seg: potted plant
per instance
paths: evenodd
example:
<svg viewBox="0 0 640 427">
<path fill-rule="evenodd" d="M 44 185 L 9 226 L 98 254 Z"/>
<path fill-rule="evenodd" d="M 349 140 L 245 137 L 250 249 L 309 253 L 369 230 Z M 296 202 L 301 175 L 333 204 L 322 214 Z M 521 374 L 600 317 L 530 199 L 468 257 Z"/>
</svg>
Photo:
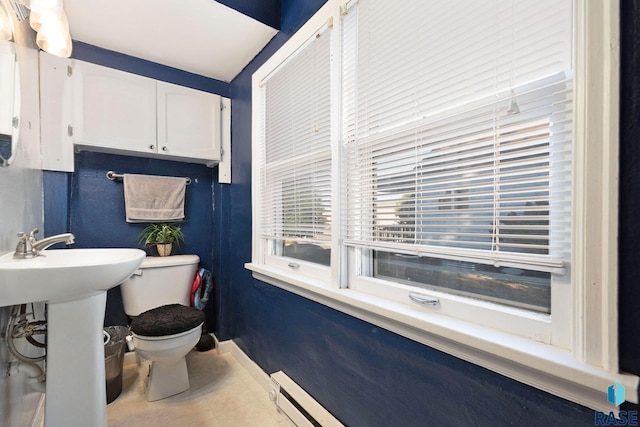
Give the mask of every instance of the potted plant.
<svg viewBox="0 0 640 427">
<path fill-rule="evenodd" d="M 151 224 L 142 230 L 138 237 L 140 243 L 144 245 L 145 248 L 155 246 L 159 256 L 167 256 L 171 254 L 174 243 L 178 245 L 182 242 L 184 242 L 184 235 L 179 225 L 175 223 L 162 223 L 158 224 Z"/>
</svg>

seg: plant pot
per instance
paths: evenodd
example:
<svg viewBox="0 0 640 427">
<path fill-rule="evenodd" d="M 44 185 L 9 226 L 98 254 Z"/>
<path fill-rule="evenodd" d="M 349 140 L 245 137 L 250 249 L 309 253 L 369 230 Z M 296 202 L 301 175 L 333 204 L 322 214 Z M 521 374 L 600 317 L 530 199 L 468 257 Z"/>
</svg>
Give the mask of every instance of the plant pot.
<svg viewBox="0 0 640 427">
<path fill-rule="evenodd" d="M 159 256 L 167 256 L 171 255 L 172 250 L 172 246 L 171 242 L 166 244 L 156 244 L 156 248 Z"/>
</svg>

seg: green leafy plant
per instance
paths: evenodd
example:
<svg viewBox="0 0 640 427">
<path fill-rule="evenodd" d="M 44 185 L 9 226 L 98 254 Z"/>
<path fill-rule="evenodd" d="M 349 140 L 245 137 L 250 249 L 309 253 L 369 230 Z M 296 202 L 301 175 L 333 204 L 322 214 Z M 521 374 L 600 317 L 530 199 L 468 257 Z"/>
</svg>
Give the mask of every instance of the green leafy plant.
<svg viewBox="0 0 640 427">
<path fill-rule="evenodd" d="M 145 246 L 160 244 L 176 243 L 178 245 L 182 242 L 184 242 L 184 235 L 180 226 L 174 223 L 163 223 L 159 224 L 151 224 L 141 231 L 138 237 L 139 242 Z"/>
</svg>

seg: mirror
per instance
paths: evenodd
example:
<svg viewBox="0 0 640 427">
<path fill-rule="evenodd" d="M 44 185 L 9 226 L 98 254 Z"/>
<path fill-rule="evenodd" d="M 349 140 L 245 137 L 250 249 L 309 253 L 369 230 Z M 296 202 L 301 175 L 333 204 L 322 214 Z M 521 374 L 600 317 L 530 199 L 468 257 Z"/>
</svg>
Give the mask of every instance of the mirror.
<svg viewBox="0 0 640 427">
<path fill-rule="evenodd" d="M 13 41 L 5 42 L 0 41 L 1 64 L 0 73 L 0 91 L 4 90 L 11 95 L 7 96 L 0 92 L 0 130 L 2 151 L 0 155 L 0 166 L 17 165 L 21 168 L 40 169 L 42 165 L 41 160 L 39 89 L 38 50 L 35 31 L 30 27 L 28 17 L 29 11 L 18 2 L 11 0 L 0 0 L 0 7 L 6 12 L 12 24 L 13 36 Z"/>
<path fill-rule="evenodd" d="M 16 50 L 13 41 L 0 41 L 0 166 L 8 166 L 11 162 L 14 152 L 14 148 L 18 138 L 17 132 L 18 128 L 17 107 L 17 103 L 19 99 L 18 65 L 16 59 Z"/>
</svg>

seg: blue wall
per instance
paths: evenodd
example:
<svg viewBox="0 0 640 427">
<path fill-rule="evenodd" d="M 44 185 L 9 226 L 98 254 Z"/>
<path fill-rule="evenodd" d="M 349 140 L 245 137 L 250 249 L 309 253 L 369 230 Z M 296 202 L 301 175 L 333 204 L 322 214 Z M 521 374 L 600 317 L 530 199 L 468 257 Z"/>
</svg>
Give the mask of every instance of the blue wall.
<svg viewBox="0 0 640 427">
<path fill-rule="evenodd" d="M 78 41 L 73 41 L 73 48 L 72 57 L 84 61 L 113 68 L 151 78 L 208 92 L 215 93 L 228 98 L 229 96 L 229 87 L 228 83 L 206 77 L 127 55 L 117 52 L 101 48 Z"/>
<path fill-rule="evenodd" d="M 224 298 L 228 296 L 217 283 L 226 271 L 215 261 L 230 243 L 221 241 L 219 230 L 229 223 L 229 215 L 224 210 L 213 217 L 215 211 L 226 209 L 221 200 L 228 197 L 230 190 L 228 185 L 216 185 L 214 194 L 214 185 L 217 181 L 217 168 L 211 169 L 195 164 L 84 152 L 76 155 L 75 172 L 71 173 L 45 171 L 43 175 L 44 184 L 45 236 L 70 231 L 76 235 L 75 247 L 137 247 L 136 235 L 143 226 L 127 224 L 124 220 L 122 185 L 115 184 L 103 177 L 106 171 L 166 175 L 184 175 L 199 179 L 187 189 L 187 222 L 184 227 L 187 243 L 181 249 L 181 253 L 194 253 L 199 255 L 203 266 L 212 270 L 215 282 L 214 297 L 206 307 L 207 329 L 222 335 L 229 335 L 218 330 L 228 330 L 228 326 L 222 325 L 221 316 Z M 230 98 L 230 85 L 224 82 L 101 48 L 74 40 L 73 58 L 204 91 Z M 256 3 L 243 0 L 226 0 L 222 3 L 275 28 L 280 27 L 280 0 L 272 0 Z M 119 287 L 108 292 L 106 325 L 126 324 L 127 320 L 122 308 Z M 250 216 L 250 204 L 246 213 Z"/>
<path fill-rule="evenodd" d="M 199 254 L 212 270 L 216 279 L 215 301 L 207 306 L 207 321 L 220 339 L 232 339 L 268 373 L 282 369 L 347 425 L 354 426 L 567 425 L 594 425 L 593 411 L 519 383 L 316 303 L 253 279 L 244 266 L 251 258 L 251 74 L 269 57 L 323 4 L 325 0 L 282 0 L 281 31 L 251 64 L 229 85 L 88 46 L 76 45 L 75 54 L 78 58 L 232 97 L 233 185 L 221 185 L 216 182 L 216 171 L 197 165 L 91 153 L 79 153 L 74 174 L 44 172 L 45 190 L 46 234 L 70 230 L 78 235 L 76 246 L 135 246 L 136 227 L 125 223 L 122 208 L 122 185 L 103 178 L 106 171 L 187 175 L 200 180 L 187 203 L 188 250 Z M 638 141 L 640 137 L 640 76 L 635 74 L 640 65 L 640 23 L 639 0 L 622 2 L 622 63 L 623 75 L 622 126 L 620 276 L 620 361 L 624 371 L 640 374 L 640 299 L 638 249 L 640 230 L 638 226 L 640 185 Z M 109 316 L 120 321 L 117 297 L 109 294 Z M 638 409 L 626 403 L 624 409 Z"/>
<path fill-rule="evenodd" d="M 107 247 L 139 247 L 137 236 L 147 224 L 131 224 L 125 222 L 123 187 L 121 180 L 111 181 L 106 178 L 106 172 L 111 169 L 117 172 L 190 177 L 192 181 L 186 190 L 185 211 L 186 221 L 181 225 L 186 241 L 177 249 L 177 253 L 198 254 L 202 266 L 211 270 L 213 263 L 212 241 L 217 237 L 213 227 L 213 198 L 212 189 L 214 170 L 203 165 L 88 152 L 80 152 L 75 155 L 75 172 L 71 174 L 56 172 L 44 172 L 45 231 L 47 235 L 68 231 L 75 235 L 74 248 Z M 119 286 L 108 292 L 105 325 L 128 325 L 128 319 L 123 310 Z M 213 332 L 216 322 L 214 304 L 206 306 L 207 329 Z"/>
<path fill-rule="evenodd" d="M 231 83 L 233 154 L 233 185 L 221 193 L 214 219 L 216 224 L 223 223 L 219 264 L 226 266 L 223 274 L 221 316 L 224 321 L 219 330 L 221 340 L 231 338 L 267 372 L 283 370 L 348 426 L 374 426 L 549 425 L 594 426 L 593 411 L 512 380 L 298 296 L 253 279 L 243 265 L 251 256 L 250 180 L 251 176 L 251 74 L 283 44 L 325 1 L 282 0 L 281 31 L 255 60 Z M 620 356 L 627 371 L 640 375 L 637 353 L 640 346 L 638 312 L 640 293 L 634 281 L 621 281 L 621 294 L 625 296 L 621 312 L 622 343 Z M 628 246 L 621 246 L 622 259 L 634 258 L 633 274 L 639 278 L 637 252 L 630 253 Z M 623 136 L 623 145 L 630 147 L 639 139 L 637 134 Z M 625 18 L 626 24 L 638 25 L 638 14 L 634 6 L 634 16 Z M 634 195 L 625 197 L 637 207 L 637 190 Z M 625 404 L 625 409 L 637 409 L 637 406 Z M 637 224 L 629 225 L 637 235 Z M 638 69 L 635 63 L 626 70 Z M 636 165 L 638 148 L 634 148 Z M 637 172 L 634 185 L 638 185 Z"/>
<path fill-rule="evenodd" d="M 129 224 L 125 222 L 123 189 L 121 181 L 109 181 L 105 175 L 109 169 L 119 173 L 133 173 L 174 176 L 189 176 L 193 181 L 187 188 L 185 205 L 186 222 L 182 225 L 186 241 L 179 249 L 179 253 L 192 253 L 200 256 L 202 266 L 213 271 L 215 266 L 214 259 L 214 242 L 219 239 L 213 216 L 215 212 L 213 186 L 217 179 L 217 169 L 189 163 L 87 152 L 81 152 L 75 155 L 75 173 L 44 171 L 43 176 L 44 192 L 45 230 L 46 236 L 68 231 L 74 233 L 76 239 L 75 248 L 92 247 L 138 247 L 137 235 L 146 224 Z M 229 97 L 230 86 L 223 82 L 82 43 L 74 41 L 74 58 L 173 83 Z M 108 292 L 105 325 L 127 325 L 128 320 L 123 310 L 119 286 Z M 216 287 L 213 300 L 205 308 L 207 331 L 215 331 L 219 323 L 217 306 L 220 302 L 219 291 Z"/>
<path fill-rule="evenodd" d="M 252 0 L 217 0 L 218 2 L 236 10 L 261 22 L 276 29 L 280 29 L 280 22 L 281 0 L 262 0 L 258 1 Z"/>
</svg>

